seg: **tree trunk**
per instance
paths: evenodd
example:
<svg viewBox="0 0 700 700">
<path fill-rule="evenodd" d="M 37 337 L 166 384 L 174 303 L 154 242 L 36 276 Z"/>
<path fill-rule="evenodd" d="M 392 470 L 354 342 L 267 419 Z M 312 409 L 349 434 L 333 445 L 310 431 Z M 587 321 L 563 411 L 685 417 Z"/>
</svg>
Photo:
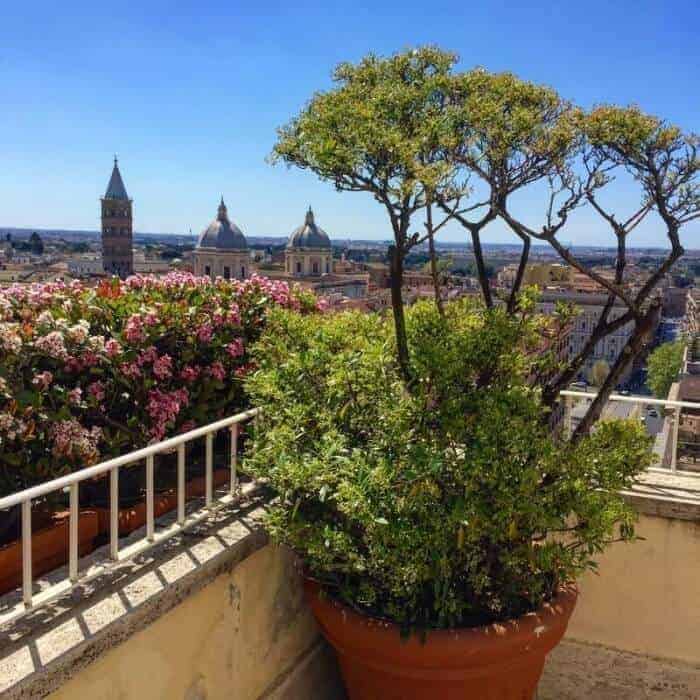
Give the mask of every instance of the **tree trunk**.
<svg viewBox="0 0 700 700">
<path fill-rule="evenodd" d="M 392 309 L 394 321 L 399 365 L 405 381 L 410 384 L 411 378 L 410 363 L 405 324 L 404 307 L 402 295 L 403 273 L 403 259 L 398 247 L 393 245 L 389 247 L 390 273 L 390 282 Z"/>
<path fill-rule="evenodd" d="M 486 272 L 485 262 L 484 261 L 479 232 L 477 228 L 473 227 L 470 229 L 474 254 L 476 263 L 479 280 L 482 290 L 485 305 L 489 308 L 493 308 L 493 302 L 488 278 Z"/>
<path fill-rule="evenodd" d="M 430 262 L 431 273 L 434 289 L 435 300 L 436 306 L 441 316 L 444 316 L 444 311 L 443 304 L 440 292 L 440 285 L 438 273 L 433 231 L 432 216 L 432 206 L 429 201 L 426 208 L 428 239 Z"/>
</svg>

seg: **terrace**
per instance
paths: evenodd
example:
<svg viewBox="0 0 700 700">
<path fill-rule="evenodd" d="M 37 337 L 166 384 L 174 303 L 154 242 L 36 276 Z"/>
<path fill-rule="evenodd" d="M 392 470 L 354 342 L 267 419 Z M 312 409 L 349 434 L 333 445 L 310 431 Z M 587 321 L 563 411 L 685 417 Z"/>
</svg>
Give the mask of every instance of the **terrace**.
<svg viewBox="0 0 700 700">
<path fill-rule="evenodd" d="M 21 508 L 21 586 L 0 599 L 0 692 L 3 698 L 170 698 L 205 699 L 231 697 L 273 700 L 344 698 L 333 655 L 321 639 L 303 597 L 299 574 L 289 552 L 270 545 L 260 523 L 269 497 L 264 485 L 239 475 L 240 437 L 256 411 L 248 411 L 1 499 L 0 509 Z M 700 653 L 696 638 L 700 623 L 699 594 L 700 479 L 660 463 L 624 495 L 638 511 L 641 542 L 616 546 L 601 556 L 599 576 L 587 575 L 581 582 L 581 595 L 565 642 L 550 655 L 538 693 L 539 700 L 590 698 L 695 698 L 700 696 Z M 52 493 L 67 493 L 70 520 L 65 537 L 66 564 L 38 576 L 33 571 L 37 533 L 32 532 L 32 504 Z M 108 479 L 110 516 L 104 545 L 83 557 L 80 538 L 80 484 L 97 478 Z M 145 526 L 121 536 L 118 503 L 120 478 L 144 461 L 146 474 Z M 157 454 L 177 454 L 177 483 L 174 509 L 159 516 L 156 488 Z M 188 497 L 186 485 L 186 445 L 204 441 L 205 476 L 202 496 Z M 672 413 L 686 407 L 673 402 L 654 401 Z M 228 447 L 224 457 L 213 447 L 222 434 Z M 224 469 L 229 474 L 224 484 L 214 477 Z M 630 401 L 629 397 L 613 396 L 614 401 Z M 576 394 L 567 393 L 567 401 L 576 401 Z"/>
</svg>

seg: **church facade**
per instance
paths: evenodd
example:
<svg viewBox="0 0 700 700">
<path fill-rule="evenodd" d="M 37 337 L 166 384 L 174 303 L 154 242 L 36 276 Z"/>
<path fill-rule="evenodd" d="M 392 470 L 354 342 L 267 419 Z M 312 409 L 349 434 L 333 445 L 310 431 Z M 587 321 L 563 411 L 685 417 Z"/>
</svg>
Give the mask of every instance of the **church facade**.
<svg viewBox="0 0 700 700">
<path fill-rule="evenodd" d="M 133 217 L 132 200 L 128 197 L 118 165 L 117 159 L 115 156 L 113 170 L 105 194 L 101 201 L 101 222 L 102 256 L 103 268 L 106 273 L 118 276 L 123 279 L 133 274 Z"/>
<path fill-rule="evenodd" d="M 328 234 L 316 224 L 311 206 L 306 213 L 304 224 L 292 231 L 285 250 L 285 274 L 296 277 L 316 277 L 332 272 L 332 247 Z"/>
<path fill-rule="evenodd" d="M 229 220 L 226 206 L 222 196 L 216 218 L 201 232 L 194 254 L 194 275 L 212 278 L 221 277 L 225 279 L 234 279 L 243 280 L 250 276 L 251 257 L 246 238 L 240 228 Z"/>
</svg>

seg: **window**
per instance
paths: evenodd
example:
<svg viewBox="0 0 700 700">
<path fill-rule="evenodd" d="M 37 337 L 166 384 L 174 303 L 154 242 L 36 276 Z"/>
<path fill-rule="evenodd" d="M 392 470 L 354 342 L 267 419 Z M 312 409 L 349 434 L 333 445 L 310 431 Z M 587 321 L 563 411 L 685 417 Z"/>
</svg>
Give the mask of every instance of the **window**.
<svg viewBox="0 0 700 700">
<path fill-rule="evenodd" d="M 223 275 L 224 279 L 228 280 L 231 278 L 230 267 L 224 265 L 223 270 Z"/>
<path fill-rule="evenodd" d="M 242 266 L 241 269 L 241 278 L 244 279 L 245 279 L 246 275 L 246 270 L 245 266 Z"/>
<path fill-rule="evenodd" d="M 206 265 L 204 269 L 204 272 L 206 276 L 210 276 L 211 274 L 211 270 L 210 266 Z"/>
<path fill-rule="evenodd" d="M 327 260 L 326 265 L 326 273 L 330 273 L 330 264 Z"/>
<path fill-rule="evenodd" d="M 297 262 L 296 265 L 296 272 L 297 274 L 301 274 L 302 270 L 302 266 L 300 262 Z"/>
<path fill-rule="evenodd" d="M 319 267 L 318 262 L 313 262 L 312 266 L 312 270 L 314 274 L 318 274 L 319 270 Z"/>
</svg>

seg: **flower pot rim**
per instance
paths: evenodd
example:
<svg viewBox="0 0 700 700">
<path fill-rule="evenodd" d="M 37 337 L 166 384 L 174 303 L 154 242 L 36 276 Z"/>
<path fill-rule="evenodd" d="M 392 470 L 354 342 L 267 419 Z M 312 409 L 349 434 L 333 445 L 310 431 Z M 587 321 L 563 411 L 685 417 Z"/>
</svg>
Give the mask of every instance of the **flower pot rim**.
<svg viewBox="0 0 700 700">
<path fill-rule="evenodd" d="M 433 668 L 438 666 L 460 668 L 501 664 L 520 654 L 536 651 L 546 654 L 561 640 L 577 600 L 579 588 L 573 583 L 560 586 L 556 598 L 545 603 L 539 608 L 520 617 L 473 627 L 422 630 L 407 637 L 401 637 L 401 627 L 396 623 L 361 613 L 326 593 L 318 582 L 305 576 L 304 585 L 307 598 L 328 639 L 335 647 L 348 655 L 362 657 L 370 664 L 379 665 L 408 662 L 418 667 Z M 371 649 L 366 645 L 369 636 L 372 640 Z"/>
</svg>

